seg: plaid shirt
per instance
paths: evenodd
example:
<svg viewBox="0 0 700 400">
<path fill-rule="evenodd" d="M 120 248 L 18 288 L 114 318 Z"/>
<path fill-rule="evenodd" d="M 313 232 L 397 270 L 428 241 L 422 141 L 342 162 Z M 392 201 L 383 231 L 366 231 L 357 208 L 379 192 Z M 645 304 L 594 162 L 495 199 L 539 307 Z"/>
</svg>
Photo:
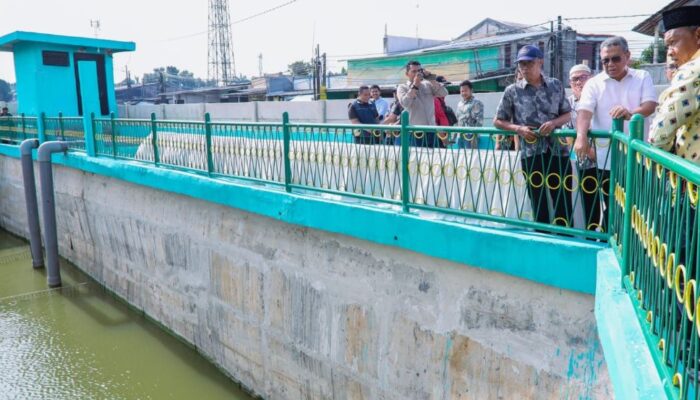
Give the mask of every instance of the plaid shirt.
<svg viewBox="0 0 700 400">
<path fill-rule="evenodd" d="M 496 118 L 500 120 L 509 121 L 515 124 L 527 126 L 533 129 L 537 129 L 544 123 L 557 118 L 563 114 L 571 112 L 571 107 L 566 97 L 563 85 L 557 79 L 549 78 L 542 76 L 542 85 L 538 87 L 528 84 L 525 78 L 507 87 L 497 109 Z M 539 137 L 534 142 L 530 143 L 524 139 L 520 139 L 521 157 L 525 158 L 544 153 L 549 149 L 554 156 L 569 156 L 569 148 L 566 142 L 550 136 L 551 137 Z"/>
</svg>

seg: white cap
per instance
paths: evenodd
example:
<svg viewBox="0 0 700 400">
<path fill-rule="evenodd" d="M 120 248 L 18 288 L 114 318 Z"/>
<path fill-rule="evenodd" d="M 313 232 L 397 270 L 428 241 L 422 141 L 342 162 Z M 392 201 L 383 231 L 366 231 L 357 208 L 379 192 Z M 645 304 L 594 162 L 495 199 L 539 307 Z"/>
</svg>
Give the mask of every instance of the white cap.
<svg viewBox="0 0 700 400">
<path fill-rule="evenodd" d="M 569 74 L 570 78 L 574 73 L 579 72 L 585 72 L 589 74 L 589 75 L 593 73 L 592 72 L 590 68 L 586 65 L 582 64 L 577 64 L 579 65 L 574 65 L 570 70 Z"/>
</svg>

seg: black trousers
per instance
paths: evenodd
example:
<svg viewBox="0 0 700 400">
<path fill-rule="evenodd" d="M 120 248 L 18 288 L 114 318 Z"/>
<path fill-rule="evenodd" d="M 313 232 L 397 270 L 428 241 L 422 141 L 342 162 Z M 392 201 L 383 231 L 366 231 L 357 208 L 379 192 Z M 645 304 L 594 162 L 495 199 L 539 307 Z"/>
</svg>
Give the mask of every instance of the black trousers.
<svg viewBox="0 0 700 400">
<path fill-rule="evenodd" d="M 564 226 L 573 226 L 572 215 L 572 202 L 571 193 L 566 190 L 566 182 L 571 180 L 566 177 L 572 174 L 572 168 L 568 157 L 555 156 L 548 152 L 521 159 L 521 165 L 527 175 L 528 189 L 535 221 L 548 224 L 554 224 Z M 554 215 L 550 216 L 547 195 L 547 191 L 551 200 Z"/>
<path fill-rule="evenodd" d="M 589 168 L 579 172 L 581 200 L 584 212 L 584 220 L 585 228 L 589 230 L 595 230 L 599 225 L 604 233 L 608 231 L 609 187 L 610 171 L 596 168 Z"/>
<path fill-rule="evenodd" d="M 381 144 L 382 140 L 381 135 L 377 136 L 371 132 L 367 131 L 362 131 L 359 136 L 353 136 L 353 142 L 356 144 L 368 144 L 372 145 L 375 144 Z"/>
</svg>

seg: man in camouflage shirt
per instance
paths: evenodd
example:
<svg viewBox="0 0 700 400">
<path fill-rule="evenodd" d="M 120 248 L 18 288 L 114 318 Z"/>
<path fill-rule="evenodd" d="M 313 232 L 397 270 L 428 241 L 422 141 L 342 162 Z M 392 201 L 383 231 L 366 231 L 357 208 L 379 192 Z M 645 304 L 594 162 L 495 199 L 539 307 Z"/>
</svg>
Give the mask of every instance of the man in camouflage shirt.
<svg viewBox="0 0 700 400">
<path fill-rule="evenodd" d="M 483 127 L 483 119 L 484 107 L 482 102 L 474 97 L 472 92 L 473 88 L 472 84 L 468 79 L 460 83 L 460 94 L 462 98 L 458 103 L 456 112 L 458 121 L 458 126 L 463 127 Z M 466 134 L 460 134 L 458 144 L 459 148 L 465 148 L 478 149 L 478 134 Z"/>
<path fill-rule="evenodd" d="M 497 109 L 494 126 L 500 129 L 515 132 L 520 138 L 520 151 L 522 168 L 527 176 L 528 189 L 535 221 L 547 224 L 551 223 L 564 226 L 572 226 L 572 202 L 570 193 L 564 189 L 574 181 L 569 160 L 569 148 L 566 141 L 548 136 L 556 129 L 561 127 L 570 120 L 571 107 L 566 97 L 562 83 L 556 79 L 544 77 L 542 73 L 543 55 L 539 48 L 528 45 L 521 48 L 517 56 L 518 69 L 523 75 L 523 79 L 507 87 Z M 555 215 L 550 216 L 545 187 L 549 193 Z"/>
</svg>

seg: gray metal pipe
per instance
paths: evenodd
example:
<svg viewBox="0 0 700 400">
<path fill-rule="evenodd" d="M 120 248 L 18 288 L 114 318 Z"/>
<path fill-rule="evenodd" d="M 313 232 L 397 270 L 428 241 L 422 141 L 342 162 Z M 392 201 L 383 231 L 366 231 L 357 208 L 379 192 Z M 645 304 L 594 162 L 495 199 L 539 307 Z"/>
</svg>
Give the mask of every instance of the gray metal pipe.
<svg viewBox="0 0 700 400">
<path fill-rule="evenodd" d="M 61 280 L 59 267 L 57 234 L 53 180 L 52 171 L 51 154 L 59 152 L 66 152 L 68 149 L 68 143 L 59 141 L 51 141 L 40 144 L 37 157 L 39 163 L 39 167 L 42 197 L 42 211 L 44 226 L 44 240 L 46 248 L 46 256 L 47 276 L 48 286 L 52 288 L 61 286 Z"/>
<path fill-rule="evenodd" d="M 44 267 L 38 211 L 38 205 L 36 191 L 34 168 L 32 157 L 32 150 L 39 147 L 39 141 L 36 139 L 27 139 L 22 142 L 20 146 L 21 160 L 27 215 L 31 254 L 32 258 L 32 266 L 36 269 Z"/>
</svg>

